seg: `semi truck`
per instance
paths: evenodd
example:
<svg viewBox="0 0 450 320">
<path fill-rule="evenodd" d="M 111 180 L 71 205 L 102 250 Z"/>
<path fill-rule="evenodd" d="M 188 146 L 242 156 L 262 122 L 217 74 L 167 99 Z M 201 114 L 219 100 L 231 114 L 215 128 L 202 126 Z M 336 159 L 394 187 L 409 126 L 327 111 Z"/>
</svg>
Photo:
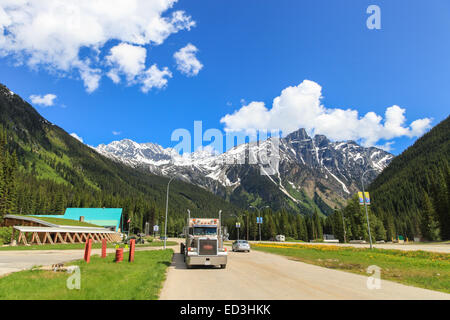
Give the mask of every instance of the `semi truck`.
<svg viewBox="0 0 450 320">
<path fill-rule="evenodd" d="M 202 266 L 219 266 L 223 269 L 226 268 L 228 255 L 227 250 L 223 245 L 223 238 L 221 230 L 220 218 L 189 218 L 187 225 L 184 230 L 185 242 L 180 244 L 180 251 L 184 256 L 184 260 L 188 269 L 195 265 Z"/>
</svg>

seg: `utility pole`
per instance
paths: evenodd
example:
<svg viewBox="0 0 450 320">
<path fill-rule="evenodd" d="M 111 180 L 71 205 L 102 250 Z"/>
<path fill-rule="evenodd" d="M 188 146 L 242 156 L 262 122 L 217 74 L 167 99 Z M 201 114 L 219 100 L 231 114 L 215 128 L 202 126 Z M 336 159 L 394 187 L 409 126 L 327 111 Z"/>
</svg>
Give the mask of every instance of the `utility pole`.
<svg viewBox="0 0 450 320">
<path fill-rule="evenodd" d="M 167 233 L 167 228 L 168 212 L 168 208 L 169 192 L 169 188 L 170 184 L 175 177 L 174 175 L 169 181 L 167 185 L 166 205 L 165 218 L 165 230 L 164 245 L 164 249 L 166 249 Z"/>
<path fill-rule="evenodd" d="M 374 169 L 369 169 L 364 172 L 361 179 L 362 183 L 363 195 L 363 199 L 365 210 L 367 222 L 368 227 L 368 231 L 370 243 L 370 249 L 372 249 L 373 248 L 371 235 L 370 224 L 369 220 L 368 213 L 367 205 L 365 196 L 364 179 L 364 175 L 368 172 L 373 171 L 377 171 Z"/>
</svg>

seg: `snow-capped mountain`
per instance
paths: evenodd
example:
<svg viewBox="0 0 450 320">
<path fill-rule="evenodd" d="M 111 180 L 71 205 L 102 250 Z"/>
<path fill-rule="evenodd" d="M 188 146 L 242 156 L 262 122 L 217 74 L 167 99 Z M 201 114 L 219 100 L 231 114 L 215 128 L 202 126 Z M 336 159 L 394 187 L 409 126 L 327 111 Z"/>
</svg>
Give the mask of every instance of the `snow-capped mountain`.
<svg viewBox="0 0 450 320">
<path fill-rule="evenodd" d="M 99 153 L 132 166 L 146 168 L 155 174 L 168 176 L 179 175 L 190 181 L 241 205 L 245 206 L 250 203 L 259 204 L 269 204 L 273 207 L 308 213 L 317 208 L 325 214 L 337 204 L 342 204 L 344 199 L 360 189 L 362 173 L 369 168 L 377 170 L 366 173 L 368 183 L 389 164 L 394 155 L 374 147 L 362 147 L 353 141 L 339 142 L 332 142 L 322 135 L 317 135 L 311 138 L 303 128 L 279 140 L 279 153 L 275 155 L 278 161 L 274 171 L 267 175 L 261 175 L 264 171 L 259 164 L 251 161 L 255 155 L 268 148 L 274 140 L 270 139 L 258 143 L 253 142 L 237 146 L 221 154 L 215 154 L 206 148 L 188 155 L 181 155 L 172 148 L 164 148 L 154 143 L 139 143 L 126 139 L 105 145 L 99 145 L 96 149 Z"/>
</svg>

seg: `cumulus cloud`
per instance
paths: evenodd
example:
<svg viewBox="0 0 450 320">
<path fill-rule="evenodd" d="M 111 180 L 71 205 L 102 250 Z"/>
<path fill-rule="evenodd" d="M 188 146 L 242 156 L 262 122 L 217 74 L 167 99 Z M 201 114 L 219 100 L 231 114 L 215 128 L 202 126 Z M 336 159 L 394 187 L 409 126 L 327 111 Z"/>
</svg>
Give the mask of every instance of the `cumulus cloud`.
<svg viewBox="0 0 450 320">
<path fill-rule="evenodd" d="M 203 67 L 202 63 L 196 58 L 196 54 L 198 50 L 195 46 L 189 43 L 189 44 L 182 48 L 174 54 L 174 57 L 177 65 L 177 69 L 182 73 L 188 76 L 196 76 Z"/>
<path fill-rule="evenodd" d="M 243 106 L 232 114 L 225 115 L 221 120 L 227 132 L 244 132 L 248 134 L 253 134 L 258 130 L 282 130 L 284 135 L 304 127 L 310 135 L 323 134 L 333 140 L 353 140 L 361 142 L 364 146 L 373 146 L 381 140 L 389 140 L 400 137 L 416 137 L 421 135 L 430 128 L 432 119 L 426 118 L 415 120 L 410 125 L 406 125 L 405 109 L 395 105 L 387 108 L 383 117 L 372 111 L 360 116 L 357 110 L 333 108 L 327 108 L 321 104 L 322 94 L 322 87 L 314 81 L 304 80 L 301 84 L 284 89 L 279 96 L 274 99 L 270 109 L 262 102 L 252 102 Z M 387 141 L 382 147 L 389 149 L 393 141 Z"/>
<path fill-rule="evenodd" d="M 142 47 L 138 46 L 131 45 L 126 43 L 122 43 L 110 49 L 110 55 L 106 58 L 109 64 L 113 66 L 108 75 L 112 80 L 116 83 L 120 82 L 119 74 L 121 73 L 125 75 L 128 82 L 133 82 L 140 73 L 145 69 L 146 49 Z"/>
<path fill-rule="evenodd" d="M 161 70 L 154 63 L 149 69 L 145 71 L 141 77 L 142 86 L 141 89 L 142 92 L 147 93 L 151 89 L 155 87 L 160 89 L 166 86 L 168 82 L 168 78 L 172 78 L 172 74 L 166 66 Z"/>
<path fill-rule="evenodd" d="M 82 143 L 83 143 L 83 139 L 75 133 L 71 133 L 70 135 L 81 142 Z"/>
<path fill-rule="evenodd" d="M 106 58 L 109 64 L 112 68 L 107 75 L 115 83 L 119 83 L 121 79 L 119 75 L 124 75 L 128 85 L 139 83 L 141 86 L 141 91 L 146 93 L 153 88 L 163 89 L 168 83 L 168 78 L 172 78 L 172 74 L 166 67 L 161 70 L 154 64 L 146 70 L 145 62 L 147 53 L 146 49 L 140 46 L 136 46 L 125 43 L 122 43 L 110 49 L 110 55 Z"/>
<path fill-rule="evenodd" d="M 31 95 L 30 98 L 32 104 L 46 107 L 53 106 L 54 104 L 54 102 L 57 97 L 56 95 L 52 94 L 47 94 L 43 96 L 41 95 Z"/>
<path fill-rule="evenodd" d="M 96 90 L 104 73 L 101 68 L 110 61 L 105 60 L 105 45 L 113 41 L 138 46 L 160 45 L 172 34 L 195 27 L 195 22 L 183 11 L 168 12 L 178 0 L 131 0 L 127 1 L 119 0 L 41 0 L 37 1 L 21 0 L 1 0 L 0 5 L 0 56 L 13 56 L 17 64 L 25 64 L 34 69 L 42 67 L 55 74 L 79 78 L 83 81 L 87 91 L 91 92 Z M 133 75 L 135 65 L 127 64 L 120 58 L 120 52 L 113 53 L 112 59 L 116 62 L 115 67 L 107 73 L 112 79 L 117 81 L 116 73 L 123 72 L 126 76 Z M 120 49 L 125 50 L 123 45 Z"/>
</svg>

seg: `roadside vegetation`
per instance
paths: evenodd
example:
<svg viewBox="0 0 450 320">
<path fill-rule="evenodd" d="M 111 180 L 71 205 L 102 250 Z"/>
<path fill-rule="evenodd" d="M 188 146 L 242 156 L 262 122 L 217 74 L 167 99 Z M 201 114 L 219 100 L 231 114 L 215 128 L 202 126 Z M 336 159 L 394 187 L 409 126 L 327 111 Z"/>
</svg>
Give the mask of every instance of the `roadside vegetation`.
<svg viewBox="0 0 450 320">
<path fill-rule="evenodd" d="M 17 272 L 5 277 L 0 278 L 0 300 L 21 300 L 25 299 L 36 300 L 156 300 L 165 278 L 166 269 L 171 263 L 173 250 L 168 250 L 142 251 L 136 251 L 134 263 L 128 263 L 125 258 L 129 255 L 125 254 L 124 261 L 119 263 L 114 262 L 114 254 L 110 254 L 104 260 L 98 256 L 92 256 L 89 264 L 81 260 L 66 264 L 79 266 L 81 275 L 81 289 L 68 290 L 66 282 L 70 274 L 66 272 L 57 272 L 37 269 Z"/>
<path fill-rule="evenodd" d="M 40 220 L 57 225 L 71 226 L 86 227 L 93 227 L 102 228 L 102 227 L 91 223 L 68 219 L 51 217 L 44 217 L 32 216 L 31 218 L 39 219 Z M 18 215 L 21 216 L 29 217 L 31 216 L 23 215 Z"/>
<path fill-rule="evenodd" d="M 409 285 L 450 293 L 450 254 L 419 251 L 408 251 L 385 249 L 375 249 L 344 247 L 329 245 L 291 244 L 252 244 L 252 249 L 286 256 L 294 260 L 312 264 L 328 268 L 341 270 L 366 275 L 367 266 L 375 265 L 381 268 L 381 276 L 382 280 L 389 280 Z"/>
</svg>

